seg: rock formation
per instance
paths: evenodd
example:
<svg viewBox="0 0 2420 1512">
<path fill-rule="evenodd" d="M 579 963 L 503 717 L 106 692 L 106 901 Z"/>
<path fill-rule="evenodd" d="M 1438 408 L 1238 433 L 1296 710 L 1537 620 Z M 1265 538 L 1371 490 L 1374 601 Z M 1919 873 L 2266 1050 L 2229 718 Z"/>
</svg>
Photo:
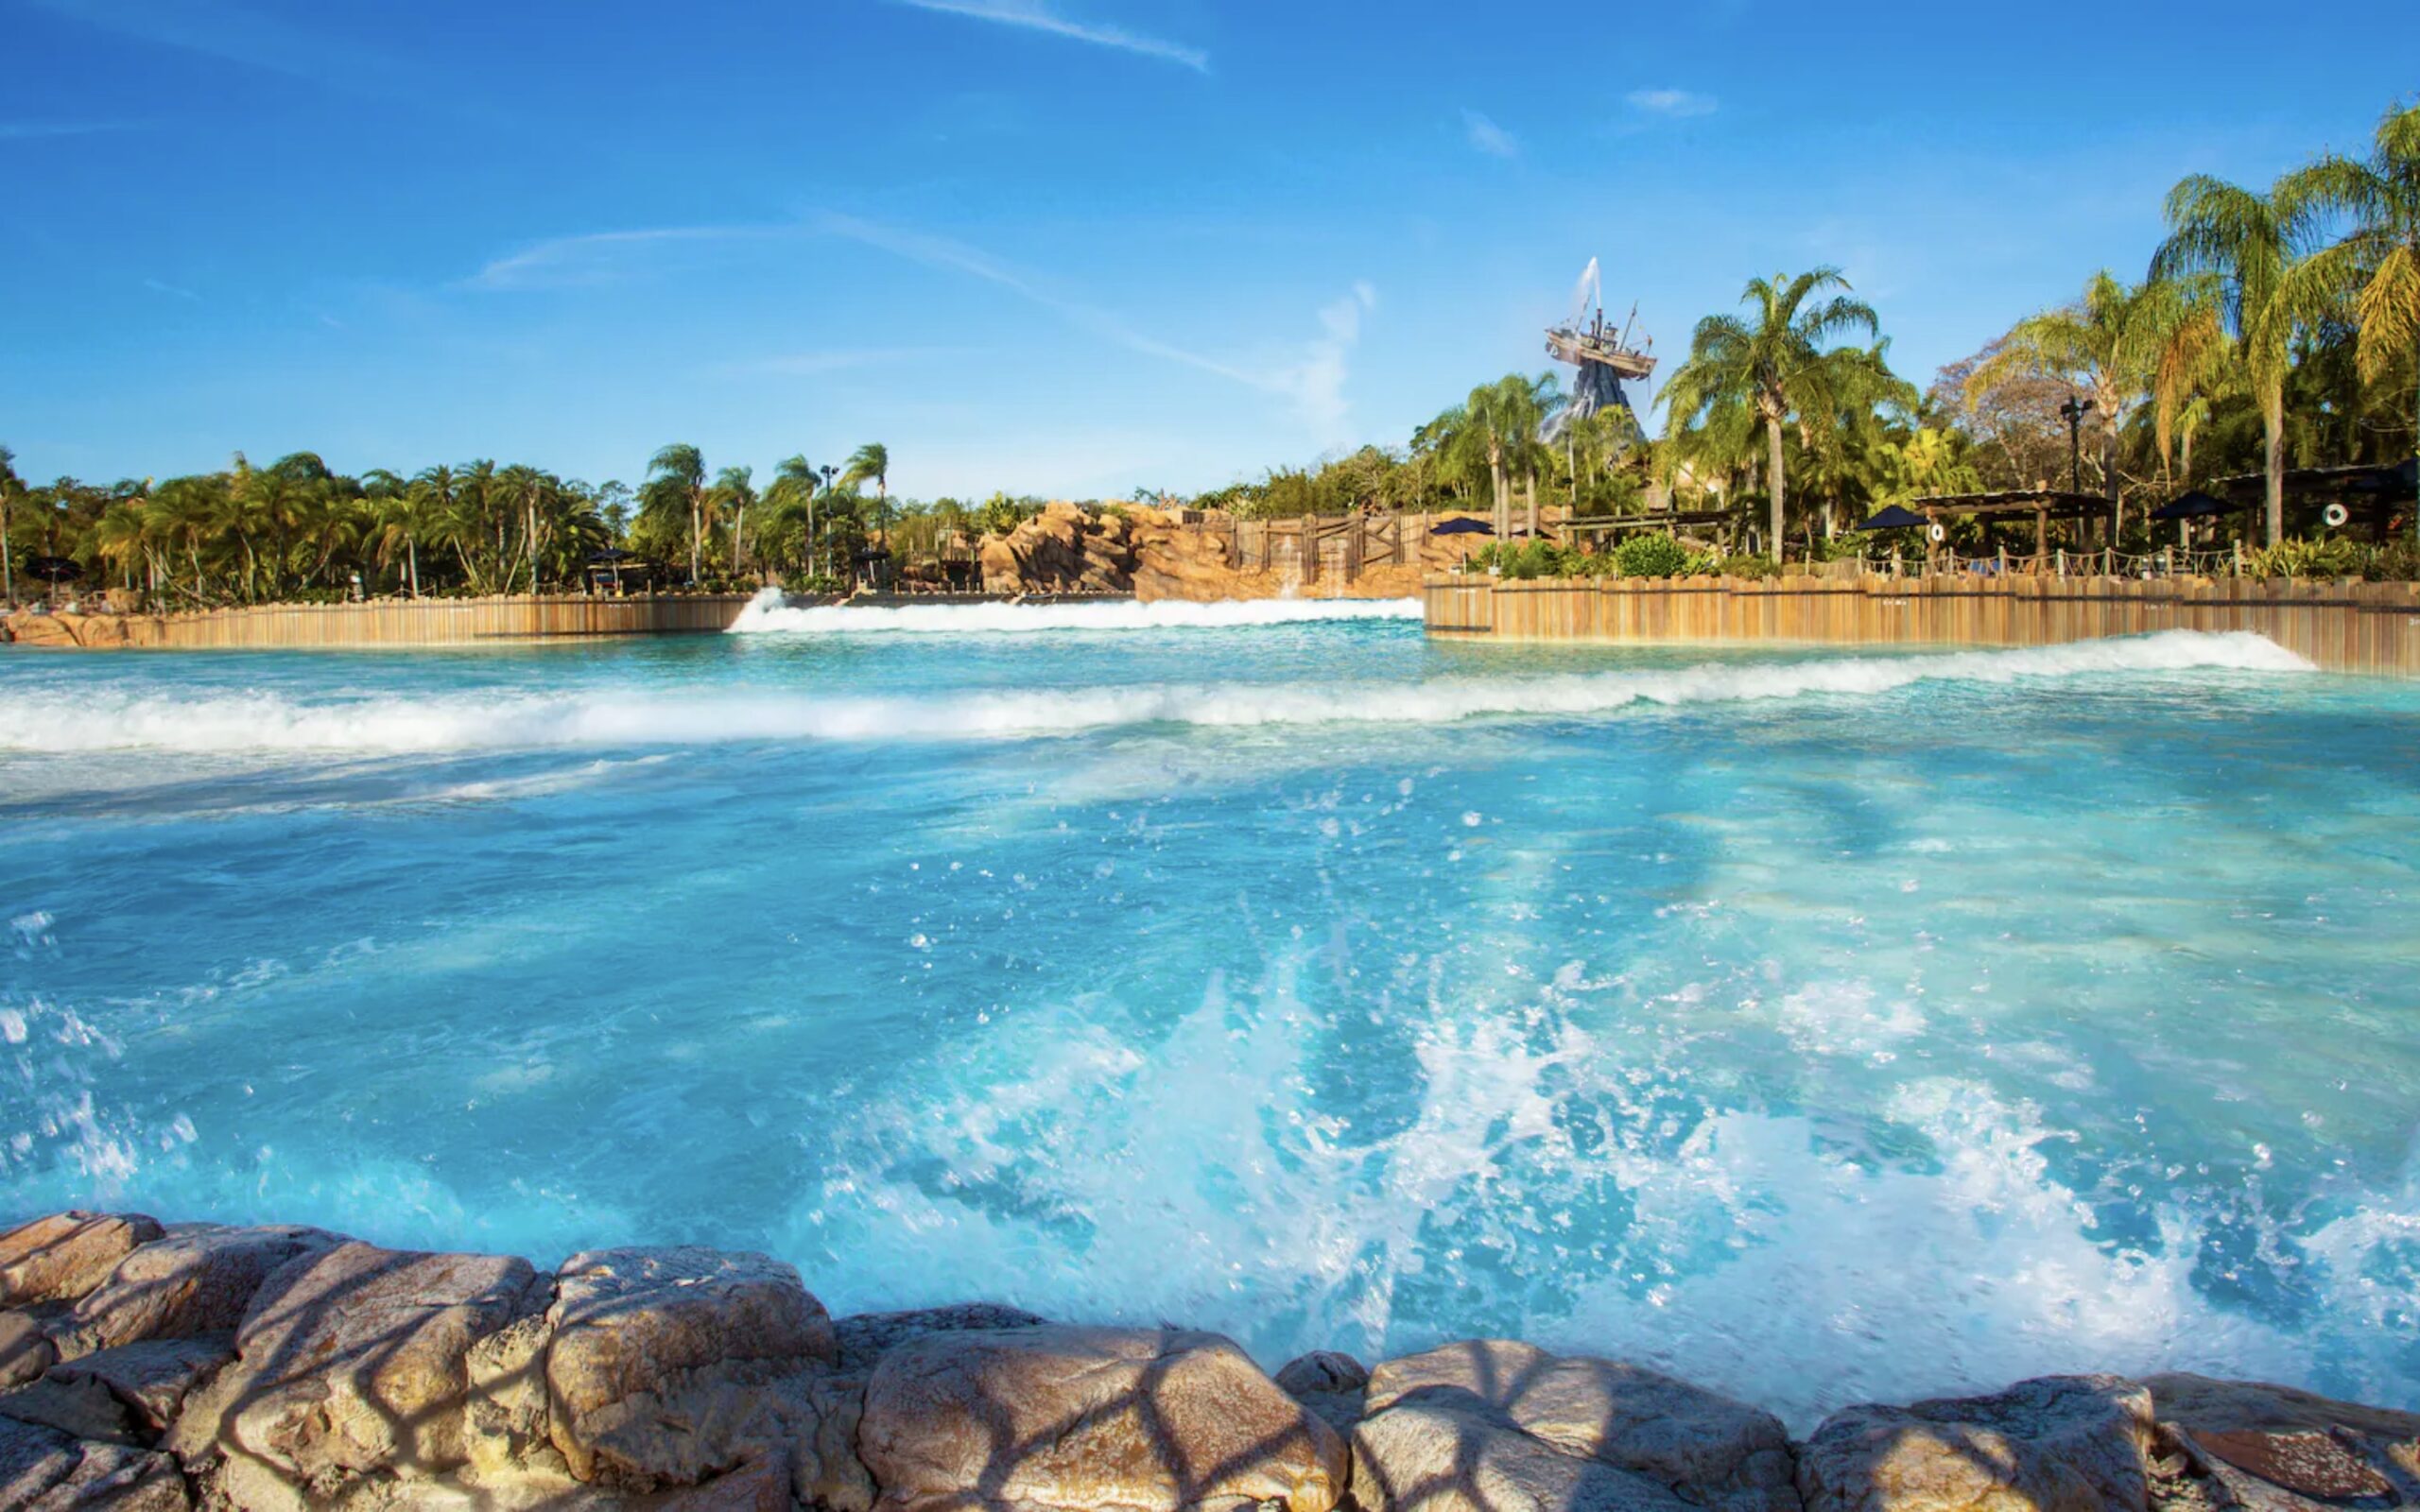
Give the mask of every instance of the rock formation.
<svg viewBox="0 0 2420 1512">
<path fill-rule="evenodd" d="M 1066 503 L 1053 503 L 1006 534 L 986 536 L 978 550 L 982 587 L 991 593 L 1130 593 L 1146 602 L 1168 598 L 1200 601 L 1267 598 L 1305 592 L 1353 597 L 1416 596 L 1424 575 L 1446 568 L 1461 554 L 1461 546 L 1419 535 L 1412 562 L 1365 566 L 1348 582 L 1332 575 L 1306 586 L 1298 568 L 1249 566 L 1234 558 L 1232 524 L 1222 516 L 1191 522 L 1174 512 L 1131 504 L 1094 513 Z"/>
<path fill-rule="evenodd" d="M 1228 1339 L 1188 1331 L 1071 1327 L 993 1303 L 832 1319 L 793 1269 L 768 1257 L 683 1246 L 578 1254 L 550 1274 L 514 1258 L 389 1250 L 305 1228 L 164 1227 L 142 1215 L 71 1212 L 41 1218 L 0 1235 L 0 1508 L 8 1512 L 416 1512 L 485 1507 L 666 1512 L 2377 1512 L 2420 1505 L 2420 1418 L 2263 1384 L 2187 1376 L 2043 1378 L 1988 1396 L 1843 1409 L 1797 1444 L 1769 1414 L 1651 1369 L 1499 1341 L 1461 1342 L 1375 1366 L 1321 1350 L 1267 1376 Z"/>
</svg>

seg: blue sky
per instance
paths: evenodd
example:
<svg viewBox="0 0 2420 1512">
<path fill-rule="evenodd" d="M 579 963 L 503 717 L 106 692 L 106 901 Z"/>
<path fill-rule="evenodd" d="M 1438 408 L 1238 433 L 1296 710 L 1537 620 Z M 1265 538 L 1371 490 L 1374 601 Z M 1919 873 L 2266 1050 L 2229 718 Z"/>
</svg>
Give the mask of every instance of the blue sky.
<svg viewBox="0 0 2420 1512">
<path fill-rule="evenodd" d="M 2158 236 L 2160 195 L 2187 170 L 2264 180 L 2322 145 L 2357 148 L 2390 98 L 2420 89 L 2420 6 L 1804 7 L 1750 1 L 1532 8 L 1251 0 L 570 0 L 550 4 L 0 0 L 0 438 L 32 477 L 172 474 L 311 447 L 346 471 L 486 455 L 632 481 L 660 442 L 697 441 L 716 467 L 887 443 L 897 492 L 1101 495 L 1146 486 L 1201 489 L 1370 440 L 1392 443 L 1484 377 L 1546 365 L 1538 338 L 1591 255 L 1674 361 L 1697 316 L 1732 304 L 1747 276 L 1836 262 L 1881 312 L 1900 370 L 1919 381 L 2104 265 L 2136 273 Z"/>
</svg>

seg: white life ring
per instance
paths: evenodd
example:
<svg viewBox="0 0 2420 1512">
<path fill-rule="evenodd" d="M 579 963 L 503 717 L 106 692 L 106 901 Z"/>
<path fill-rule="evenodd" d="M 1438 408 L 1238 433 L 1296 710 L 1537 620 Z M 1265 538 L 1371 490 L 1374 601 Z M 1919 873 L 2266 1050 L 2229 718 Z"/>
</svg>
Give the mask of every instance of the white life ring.
<svg viewBox="0 0 2420 1512">
<path fill-rule="evenodd" d="M 1928 539 L 1937 545 L 1945 540 L 1945 527 L 1941 524 L 1937 522 L 1928 524 L 1927 532 Z"/>
<path fill-rule="evenodd" d="M 2329 528 L 2341 528 L 2349 522 L 2349 512 L 2345 506 L 2341 503 L 2331 503 L 2325 507 L 2322 517 Z"/>
</svg>

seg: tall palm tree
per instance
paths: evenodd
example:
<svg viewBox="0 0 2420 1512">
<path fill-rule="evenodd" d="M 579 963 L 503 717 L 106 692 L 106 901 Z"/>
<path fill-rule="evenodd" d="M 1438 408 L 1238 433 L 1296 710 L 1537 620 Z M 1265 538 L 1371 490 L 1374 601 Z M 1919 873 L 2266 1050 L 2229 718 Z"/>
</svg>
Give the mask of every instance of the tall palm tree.
<svg viewBox="0 0 2420 1512">
<path fill-rule="evenodd" d="M 13 566 L 9 531 L 11 514 L 27 496 L 26 485 L 13 467 L 13 453 L 6 447 L 0 447 L 0 605 L 13 604 Z"/>
<path fill-rule="evenodd" d="M 521 553 L 527 556 L 528 591 L 534 597 L 540 591 L 540 569 L 542 545 L 541 512 L 551 515 L 560 486 L 556 478 L 531 466 L 516 464 L 502 471 L 498 480 L 517 506 L 522 528 Z M 507 579 L 519 575 L 510 571 L 504 575 Z"/>
<path fill-rule="evenodd" d="M 1538 530 L 1537 474 L 1551 455 L 1540 438 L 1547 421 L 1566 402 L 1554 373 L 1546 372 L 1533 379 L 1509 373 L 1495 386 L 1497 399 L 1493 414 L 1502 426 L 1501 443 L 1508 473 L 1517 465 L 1522 478 L 1528 534 L 1535 540 Z"/>
<path fill-rule="evenodd" d="M 841 485 L 854 490 L 870 478 L 877 484 L 876 527 L 884 550 L 890 550 L 890 515 L 887 497 L 887 476 L 889 462 L 887 447 L 880 443 L 869 443 L 859 446 L 849 459 L 841 478 Z M 880 586 L 879 572 L 876 586 Z"/>
<path fill-rule="evenodd" d="M 736 577 L 740 571 L 747 512 L 749 507 L 757 502 L 757 495 L 752 484 L 752 469 L 745 466 L 725 467 L 718 474 L 713 490 L 717 509 L 729 511 L 734 519 L 731 562 L 732 575 Z"/>
<path fill-rule="evenodd" d="M 2343 229 L 2341 237 L 2314 252 L 2291 271 L 2297 305 L 2325 302 L 2350 306 L 2357 334 L 2357 365 L 2364 381 L 2382 381 L 2395 363 L 2408 359 L 2413 364 L 2415 455 L 2420 455 L 2420 104 L 2391 109 L 2380 121 L 2371 154 L 2358 160 L 2329 153 L 2283 178 L 2274 190 L 2281 213 L 2291 224 L 2313 228 L 2329 220 Z"/>
<path fill-rule="evenodd" d="M 841 480 L 842 486 L 854 488 L 868 480 L 875 481 L 878 494 L 877 525 L 887 531 L 889 517 L 887 499 L 887 476 L 889 465 L 887 447 L 880 443 L 868 443 L 857 448 L 846 464 Z"/>
<path fill-rule="evenodd" d="M 2265 540 L 2275 546 L 2283 538 L 2284 390 L 2295 321 L 2285 283 L 2296 258 L 2292 229 L 2274 194 L 2261 194 L 2203 174 L 2181 180 L 2169 194 L 2165 211 L 2171 232 L 2152 260 L 2151 278 L 2166 282 L 2205 272 L 2220 277 L 2224 321 L 2238 344 L 2264 428 Z"/>
<path fill-rule="evenodd" d="M 1968 374 L 1963 392 L 1970 408 L 1983 396 L 2015 377 L 2039 374 L 2066 382 L 2079 398 L 2088 398 L 2100 421 L 2100 461 L 2114 537 L 2122 531 L 2122 490 L 2117 456 L 2121 428 L 2129 413 L 2147 397 L 2158 397 L 2164 414 L 2173 415 L 2178 392 L 2195 366 L 2190 358 L 2217 330 L 2215 313 L 2201 297 L 2207 283 L 2187 278 L 2154 280 L 2132 287 L 2104 269 L 2089 278 L 2080 300 L 2024 318 L 2007 334 L 1994 356 Z"/>
<path fill-rule="evenodd" d="M 642 491 L 645 507 L 654 508 L 660 502 L 668 513 L 673 506 L 685 507 L 689 518 L 691 544 L 691 583 L 701 577 L 703 542 L 707 508 L 706 466 L 700 448 L 683 442 L 662 447 L 649 460 L 650 475 Z"/>
<path fill-rule="evenodd" d="M 1461 421 L 1455 435 L 1459 449 L 1484 456 L 1490 483 L 1495 531 L 1499 540 L 1510 535 L 1510 458 L 1523 433 L 1517 401 L 1507 384 L 1519 382 L 1515 377 L 1473 388 L 1461 411 Z"/>
<path fill-rule="evenodd" d="M 1771 540 L 1775 560 L 1781 559 L 1785 536 L 1786 491 L 1783 426 L 1796 417 L 1811 426 L 1838 409 L 1837 391 L 1867 368 L 1867 352 L 1855 347 L 1827 348 L 1825 343 L 1856 331 L 1876 339 L 1879 320 L 1871 306 L 1856 299 L 1839 268 L 1821 266 L 1793 278 L 1752 279 L 1740 301 L 1751 309 L 1750 317 L 1710 316 L 1697 323 L 1688 358 L 1667 383 L 1658 400 L 1668 407 L 1668 425 L 1677 428 L 1711 410 L 1735 406 L 1747 407 L 1763 424 L 1767 445 L 1767 480 L 1771 501 Z M 1812 296 L 1836 290 L 1831 299 L 1809 306 Z M 1830 444 L 1828 433 L 1815 432 L 1819 444 Z"/>
<path fill-rule="evenodd" d="M 801 454 L 788 456 L 776 465 L 774 481 L 766 491 L 765 502 L 776 511 L 777 518 L 803 509 L 804 521 L 804 552 L 806 568 L 811 574 L 816 539 L 815 506 L 822 481 L 819 469 Z"/>
<path fill-rule="evenodd" d="M 452 467 L 436 463 L 414 475 L 407 490 L 411 524 L 405 540 L 414 597 L 420 593 L 417 565 L 417 546 L 422 541 L 439 541 L 445 533 L 457 511 L 457 478 Z"/>
</svg>

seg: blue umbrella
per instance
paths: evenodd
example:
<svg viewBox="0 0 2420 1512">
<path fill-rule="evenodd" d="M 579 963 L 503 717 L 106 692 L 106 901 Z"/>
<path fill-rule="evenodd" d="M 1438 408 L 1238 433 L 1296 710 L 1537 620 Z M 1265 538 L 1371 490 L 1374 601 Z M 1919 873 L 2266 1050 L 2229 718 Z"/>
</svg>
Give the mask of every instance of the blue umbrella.
<svg viewBox="0 0 2420 1512">
<path fill-rule="evenodd" d="M 1483 520 L 1466 517 L 1457 517 L 1433 525 L 1429 531 L 1432 536 L 1469 534 L 1495 535 L 1492 524 Z"/>
<path fill-rule="evenodd" d="M 1853 528 L 1859 531 L 1867 531 L 1894 528 L 1922 527 L 1929 523 L 1926 517 L 1898 505 L 1890 505 Z"/>
</svg>

